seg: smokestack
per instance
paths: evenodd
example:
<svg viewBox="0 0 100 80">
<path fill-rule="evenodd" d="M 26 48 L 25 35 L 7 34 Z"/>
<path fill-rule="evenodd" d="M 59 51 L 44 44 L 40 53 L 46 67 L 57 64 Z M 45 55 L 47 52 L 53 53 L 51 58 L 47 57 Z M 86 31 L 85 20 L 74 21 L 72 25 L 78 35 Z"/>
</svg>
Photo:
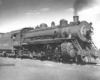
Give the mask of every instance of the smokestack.
<svg viewBox="0 0 100 80">
<path fill-rule="evenodd" d="M 92 4 L 95 4 L 96 0 L 74 0 L 74 4 L 73 7 L 74 11 L 74 15 L 78 15 L 78 12 L 82 10 L 90 7 L 94 5 Z"/>
<path fill-rule="evenodd" d="M 73 21 L 76 23 L 80 22 L 79 21 L 79 16 L 73 16 Z"/>
</svg>

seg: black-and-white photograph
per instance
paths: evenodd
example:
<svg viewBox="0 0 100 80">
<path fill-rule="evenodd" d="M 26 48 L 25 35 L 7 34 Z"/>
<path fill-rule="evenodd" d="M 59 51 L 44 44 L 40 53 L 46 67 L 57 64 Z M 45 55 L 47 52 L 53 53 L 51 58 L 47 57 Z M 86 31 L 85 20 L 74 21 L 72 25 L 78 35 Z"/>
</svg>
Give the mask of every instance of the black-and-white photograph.
<svg viewBox="0 0 100 80">
<path fill-rule="evenodd" d="M 100 80 L 100 0 L 0 0 L 0 80 Z"/>
</svg>

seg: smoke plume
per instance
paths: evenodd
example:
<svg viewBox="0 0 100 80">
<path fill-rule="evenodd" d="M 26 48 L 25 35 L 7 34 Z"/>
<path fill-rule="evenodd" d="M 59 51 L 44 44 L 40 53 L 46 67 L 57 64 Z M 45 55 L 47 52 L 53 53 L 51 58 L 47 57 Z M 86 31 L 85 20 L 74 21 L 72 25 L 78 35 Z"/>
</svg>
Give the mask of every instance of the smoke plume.
<svg viewBox="0 0 100 80">
<path fill-rule="evenodd" d="M 74 15 L 78 15 L 78 12 L 86 8 L 88 8 L 92 6 L 94 5 L 92 4 L 96 1 L 92 0 L 75 0 L 73 7 L 74 9 Z"/>
</svg>

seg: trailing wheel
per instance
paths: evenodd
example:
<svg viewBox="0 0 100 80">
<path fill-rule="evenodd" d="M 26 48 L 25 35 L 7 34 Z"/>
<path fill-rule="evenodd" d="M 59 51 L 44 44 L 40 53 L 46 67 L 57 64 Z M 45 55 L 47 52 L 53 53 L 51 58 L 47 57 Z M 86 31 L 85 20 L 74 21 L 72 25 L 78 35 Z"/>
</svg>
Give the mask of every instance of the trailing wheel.
<svg viewBox="0 0 100 80">
<path fill-rule="evenodd" d="M 5 57 L 8 57 L 7 53 L 6 52 L 2 55 Z"/>
</svg>

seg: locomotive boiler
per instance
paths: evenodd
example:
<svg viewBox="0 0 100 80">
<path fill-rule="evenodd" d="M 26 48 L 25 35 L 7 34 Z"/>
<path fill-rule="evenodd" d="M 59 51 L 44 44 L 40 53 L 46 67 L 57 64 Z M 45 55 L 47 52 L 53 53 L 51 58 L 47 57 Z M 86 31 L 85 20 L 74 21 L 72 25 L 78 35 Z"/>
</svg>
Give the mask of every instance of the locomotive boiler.
<svg viewBox="0 0 100 80">
<path fill-rule="evenodd" d="M 30 38 L 34 39 L 33 38 L 36 40 L 41 39 L 47 39 L 62 38 L 67 38 L 71 36 L 74 36 L 72 37 L 77 38 L 81 40 L 82 41 L 87 41 L 91 39 L 91 34 L 93 30 L 93 28 L 90 23 L 89 23 L 85 21 L 79 22 L 78 17 L 79 16 L 74 16 L 74 22 L 71 22 L 69 25 L 67 21 L 63 19 L 60 21 L 60 25 L 51 27 L 47 27 L 47 25 L 46 24 L 42 24 L 41 23 L 40 28 L 31 30 L 25 34 L 25 38 L 32 39 Z"/>
</svg>

